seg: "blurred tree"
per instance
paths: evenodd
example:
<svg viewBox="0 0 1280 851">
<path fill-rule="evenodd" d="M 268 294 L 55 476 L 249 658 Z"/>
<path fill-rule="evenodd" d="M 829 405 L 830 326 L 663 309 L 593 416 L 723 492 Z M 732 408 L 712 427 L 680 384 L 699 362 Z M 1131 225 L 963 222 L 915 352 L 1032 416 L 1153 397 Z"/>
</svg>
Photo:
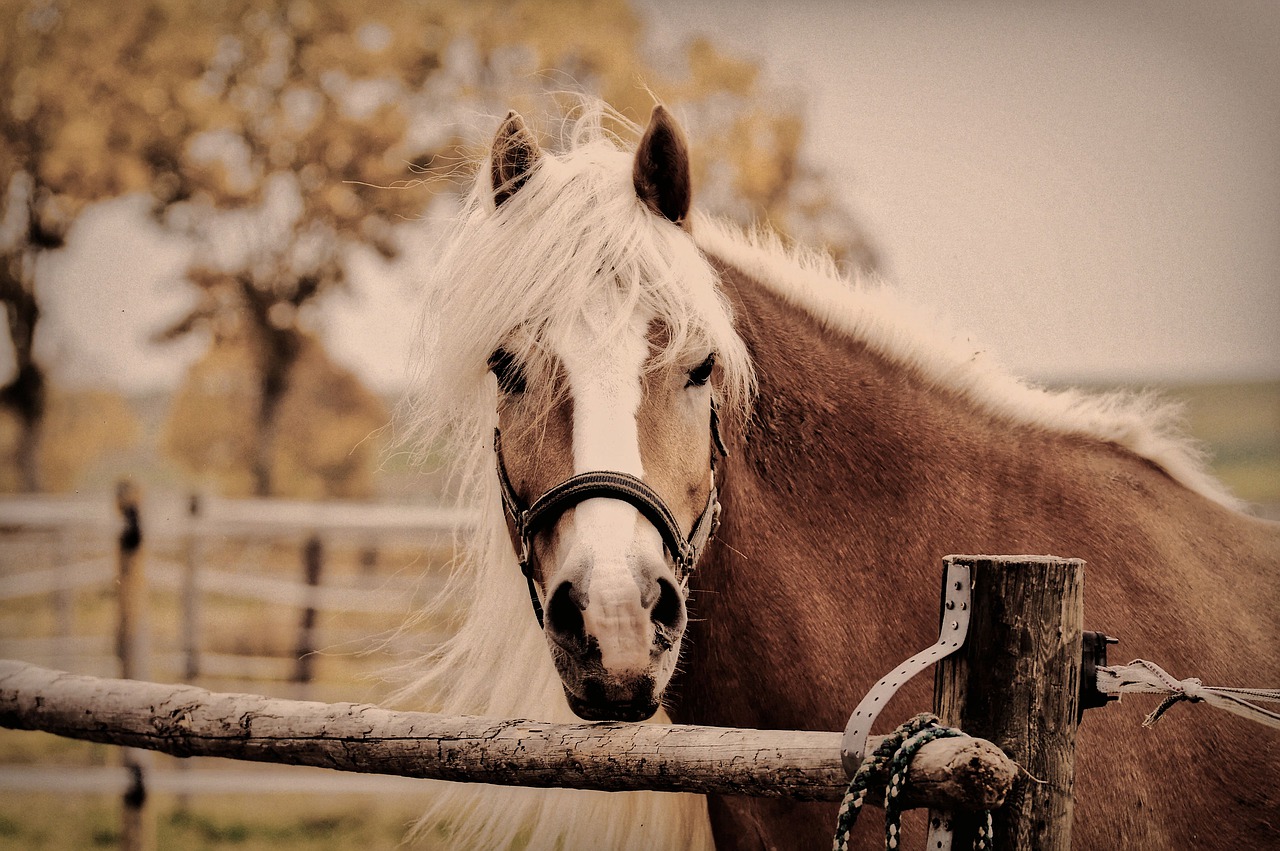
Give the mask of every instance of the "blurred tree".
<svg viewBox="0 0 1280 851">
<path fill-rule="evenodd" d="M 562 82 L 598 92 L 617 107 L 643 120 L 653 99 L 635 81 L 645 75 L 640 21 L 624 0 L 549 2 L 542 0 L 422 3 L 405 0 L 314 3 L 296 0 L 286 4 L 229 3 L 208 23 L 218 34 L 213 52 L 204 56 L 198 92 L 176 79 L 191 135 L 176 158 L 183 163 L 184 199 L 170 213 L 210 247 L 190 278 L 202 295 L 195 308 L 160 336 L 168 340 L 220 321 L 236 321 L 253 356 L 251 368 L 258 381 L 250 466 L 256 494 L 272 493 L 275 482 L 280 410 L 301 348 L 308 305 L 345 281 L 345 252 L 353 242 L 368 243 L 390 258 L 396 251 L 394 224 L 421 211 L 435 191 L 452 189 L 453 150 L 462 140 L 450 128 L 466 126 L 469 112 L 499 112 L 521 101 L 533 101 Z M 733 122 L 698 146 L 706 163 L 719 155 L 734 176 L 728 192 L 738 203 L 721 205 L 742 220 L 761 213 L 785 228 L 792 209 L 807 215 L 835 208 L 825 196 L 810 197 L 804 210 L 795 202 L 797 177 L 813 175 L 798 164 L 803 122 L 795 112 L 776 116 L 746 109 L 760 94 L 754 67 L 722 56 L 703 41 L 691 44 L 687 83 L 677 87 L 654 75 L 654 88 L 689 102 L 732 97 Z M 254 213 L 228 228 L 208 213 L 229 208 Z M 869 263 L 864 240 L 840 253 Z M 401 186 L 411 167 L 418 176 L 411 189 L 390 193 L 385 187 Z M 554 66 L 566 80 L 548 79 L 540 70 Z M 188 43 L 192 26 L 185 18 L 178 38 Z"/>
<path fill-rule="evenodd" d="M 11 449 L 19 489 L 31 491 L 41 488 L 41 436 L 49 396 L 47 375 L 34 354 L 41 313 L 37 285 L 42 256 L 63 246 L 72 220 L 87 203 L 166 183 L 173 194 L 179 186 L 176 168 L 159 139 L 179 137 L 183 128 L 170 121 L 156 121 L 154 87 L 147 82 L 154 69 L 140 57 L 151 18 L 144 4 L 77 4 L 74 16 L 50 0 L 0 0 L 0 190 L 5 191 L 0 229 L 0 300 L 5 306 L 12 375 L 0 390 L 0 406 L 17 420 L 20 432 Z"/>
<path fill-rule="evenodd" d="M 421 40 L 442 27 L 442 13 L 428 4 L 388 2 L 337 3 L 164 0 L 93 4 L 54 0 L 0 0 L 0 98 L 0 169 L 8 190 L 0 282 L 18 368 L 0 400 L 18 412 L 26 430 L 18 446 L 30 489 L 39 485 L 35 458 L 46 383 L 31 348 L 39 315 L 35 270 L 40 252 L 61 246 L 68 224 L 86 202 L 139 190 L 152 193 L 157 218 L 193 237 L 200 249 L 190 278 L 200 292 L 194 308 L 157 336 L 165 340 L 206 329 L 228 311 L 242 323 L 255 355 L 250 368 L 259 380 L 253 470 L 256 493 L 272 492 L 272 447 L 277 413 L 299 353 L 305 305 L 344 281 L 344 248 L 356 242 L 393 254 L 392 224 L 420 212 L 438 175 L 428 171 L 412 182 L 418 191 L 385 191 L 453 142 L 448 132 L 408 132 L 409 108 L 440 57 Z M 227 210 L 251 213 L 228 221 Z"/>
<path fill-rule="evenodd" d="M 279 401 L 276 419 L 280 432 L 290 439 L 274 442 L 272 456 L 259 459 L 255 431 L 261 384 L 255 380 L 257 355 L 249 335 L 220 334 L 207 354 L 197 362 L 176 398 L 162 435 L 163 447 L 190 475 L 232 496 L 257 494 L 258 464 L 268 463 L 276 495 L 298 498 L 367 498 L 373 495 L 373 475 L 379 448 L 372 436 L 388 419 L 387 409 L 352 373 L 334 364 L 314 338 L 304 333 L 297 338 L 292 380 Z"/>
<path fill-rule="evenodd" d="M 128 449 L 135 443 L 140 431 L 138 420 L 126 400 L 116 393 L 100 389 L 70 391 L 54 386 L 48 393 L 38 454 L 35 460 L 42 489 L 53 492 L 69 492 L 83 485 L 86 477 L 99 464 L 113 453 Z M 12 455 L 25 434 L 17 416 L 0 416 L 0 450 Z M 21 490 L 26 471 L 15 466 L 0 465 L 0 493 Z"/>
<path fill-rule="evenodd" d="M 194 239 L 193 307 L 156 336 L 163 341 L 201 332 L 224 342 L 233 327 L 255 387 L 246 462 L 256 494 L 276 491 L 278 420 L 306 342 L 312 306 L 346 282 L 349 252 L 362 245 L 390 258 L 399 250 L 399 224 L 417 217 L 437 195 L 453 192 L 458 145 L 474 143 L 475 115 L 498 115 L 510 107 L 534 111 L 550 90 L 569 89 L 596 92 L 638 123 L 646 120 L 653 93 L 677 108 L 693 136 L 700 204 L 744 222 L 763 217 L 794 236 L 823 239 L 838 256 L 868 266 L 874 257 L 846 212 L 800 155 L 804 126 L 799 104 L 771 97 L 753 64 L 725 55 L 704 39 L 690 42 L 683 61 L 652 68 L 643 51 L 644 24 L 625 0 L 137 0 L 121 3 L 76 3 L 71 0 L 1 0 L 2 175 L 9 192 L 8 216 L 3 247 L 10 271 L 1 291 L 10 310 L 20 387 L 8 394 L 39 410 L 43 383 L 28 344 L 38 315 L 34 257 L 60 244 L 67 225 L 86 202 L 143 189 L 152 195 L 156 218 Z"/>
<path fill-rule="evenodd" d="M 0 302 L 4 306 L 13 364 L 12 375 L 0 388 L 0 406 L 17 424 L 17 432 L 8 453 L 17 475 L 11 489 L 26 492 L 41 490 L 39 456 L 40 440 L 46 405 L 46 377 L 34 356 L 35 331 L 40 317 L 40 307 L 35 294 L 35 268 L 42 253 L 62 246 L 63 232 L 59 224 L 45 223 L 42 209 L 47 203 L 48 192 L 38 192 L 29 172 L 19 170 L 10 174 L 0 234 Z"/>
<path fill-rule="evenodd" d="M 460 23 L 456 38 L 472 50 L 477 88 L 487 88 L 485 102 L 492 113 L 501 114 L 510 108 L 534 108 L 546 91 L 564 87 L 595 92 L 630 119 L 645 124 L 655 95 L 677 110 L 691 139 L 697 205 L 747 226 L 761 220 L 790 237 L 824 247 L 839 261 L 867 272 L 878 265 L 874 246 L 847 206 L 830 191 L 826 173 L 801 155 L 805 132 L 804 98 L 769 88 L 755 63 L 726 54 L 706 38 L 695 37 L 686 44 L 682 63 L 667 60 L 655 65 L 644 51 L 644 24 L 626 0 L 520 0 L 465 4 L 470 11 Z"/>
<path fill-rule="evenodd" d="M 166 221 L 190 234 L 202 248 L 188 277 L 200 294 L 192 310 L 158 335 L 162 341 L 232 323 L 249 356 L 246 367 L 255 378 L 254 415 L 248 422 L 252 448 L 246 459 L 256 496 L 296 489 L 277 481 L 281 412 L 308 336 L 304 325 L 309 305 L 345 282 L 347 251 L 355 244 L 369 245 L 388 258 L 396 253 L 394 224 L 420 212 L 438 177 L 428 169 L 439 149 L 457 143 L 448 133 L 411 134 L 410 118 L 422 108 L 415 93 L 439 61 L 435 52 L 421 48 L 421 33 L 441 27 L 441 13 L 425 4 L 389 3 L 229 3 L 215 15 L 193 16 L 216 36 L 202 57 L 199 79 L 167 79 L 168 90 L 178 92 L 190 131 L 178 155 L 187 196 L 168 211 Z M 196 2 L 155 39 L 185 43 Z M 403 186 L 412 166 L 424 172 L 409 190 L 391 192 L 388 187 Z"/>
</svg>

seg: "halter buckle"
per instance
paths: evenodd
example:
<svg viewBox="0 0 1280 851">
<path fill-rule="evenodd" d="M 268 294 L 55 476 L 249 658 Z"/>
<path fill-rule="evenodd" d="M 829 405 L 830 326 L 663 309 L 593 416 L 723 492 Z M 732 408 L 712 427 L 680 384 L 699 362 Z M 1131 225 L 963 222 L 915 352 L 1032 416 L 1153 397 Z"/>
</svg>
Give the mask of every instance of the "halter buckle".
<svg viewBox="0 0 1280 851">
<path fill-rule="evenodd" d="M 531 553 L 530 540 L 521 532 L 521 551 L 519 557 L 519 564 L 522 574 L 527 577 L 531 577 Z"/>
</svg>

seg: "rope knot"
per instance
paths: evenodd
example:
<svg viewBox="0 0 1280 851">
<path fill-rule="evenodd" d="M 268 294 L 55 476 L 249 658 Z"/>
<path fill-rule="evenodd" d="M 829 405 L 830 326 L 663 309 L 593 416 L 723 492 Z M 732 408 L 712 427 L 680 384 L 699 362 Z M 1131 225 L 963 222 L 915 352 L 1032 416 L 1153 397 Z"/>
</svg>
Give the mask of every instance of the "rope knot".
<svg viewBox="0 0 1280 851">
<path fill-rule="evenodd" d="M 938 717 L 930 713 L 919 713 L 905 722 L 888 735 L 872 753 L 866 755 L 851 782 L 840 807 L 832 851 L 847 851 L 850 834 L 865 801 L 873 773 L 888 766 L 889 782 L 884 792 L 885 828 L 885 847 L 894 851 L 898 848 L 901 813 L 899 798 L 906 784 L 910 765 L 918 750 L 933 739 L 963 736 L 963 732 L 955 728 L 942 726 Z M 978 837 L 991 837 L 991 812 L 986 810 L 984 823 L 980 827 Z"/>
<path fill-rule="evenodd" d="M 1204 685 L 1199 678 L 1194 677 L 1178 680 L 1158 665 L 1147 660 L 1135 659 L 1127 665 L 1097 668 L 1097 685 L 1101 692 L 1118 696 L 1131 692 L 1166 694 L 1165 700 L 1143 721 L 1143 727 L 1150 727 L 1173 705 L 1182 701 L 1193 703 L 1204 702 L 1280 730 L 1280 713 L 1261 707 L 1258 702 L 1280 702 L 1280 689 L 1264 688 L 1235 688 Z"/>
<path fill-rule="evenodd" d="M 1200 702 L 1204 700 L 1206 694 L 1201 679 L 1192 677 L 1182 680 L 1177 684 L 1178 689 L 1185 699 L 1195 702 Z"/>
<path fill-rule="evenodd" d="M 1208 693 L 1205 689 L 1200 679 L 1192 677 L 1179 681 L 1169 679 L 1167 684 L 1171 693 L 1144 720 L 1141 726 L 1149 728 L 1154 725 L 1167 710 L 1175 704 L 1184 700 L 1191 703 L 1204 702 Z"/>
</svg>

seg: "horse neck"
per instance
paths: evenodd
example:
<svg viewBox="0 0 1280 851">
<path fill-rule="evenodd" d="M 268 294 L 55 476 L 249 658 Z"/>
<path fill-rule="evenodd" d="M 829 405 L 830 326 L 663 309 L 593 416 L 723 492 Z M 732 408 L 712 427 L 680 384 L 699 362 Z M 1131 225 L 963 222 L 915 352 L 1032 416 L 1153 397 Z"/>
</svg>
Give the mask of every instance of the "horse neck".
<svg viewBox="0 0 1280 851">
<path fill-rule="evenodd" d="M 736 327 L 753 357 L 758 393 L 746 422 L 727 421 L 724 436 L 730 453 L 721 472 L 723 515 L 719 537 L 697 575 L 688 671 L 677 720 L 697 723 L 839 729 L 846 711 L 879 675 L 929 642 L 936 627 L 937 585 L 942 554 L 967 550 L 968 543 L 958 538 L 944 545 L 949 533 L 929 520 L 950 488 L 963 485 L 964 472 L 992 438 L 982 416 L 960 396 L 937 390 L 911 371 L 847 334 L 824 326 L 817 318 L 731 266 L 713 259 L 734 312 Z M 788 700 L 766 704 L 752 694 L 788 694 Z M 945 510 L 948 524 L 973 525 L 955 516 L 959 508 Z M 858 660 L 857 671 L 838 660 Z M 797 694 L 796 680 L 810 684 Z"/>
<path fill-rule="evenodd" d="M 848 526 L 850 513 L 888 510 L 908 493 L 948 485 L 937 480 L 943 469 L 951 479 L 962 475 L 995 439 L 990 418 L 960 394 L 935 386 L 908 365 L 885 356 L 845 332 L 832 329 L 807 310 L 797 306 L 735 268 L 719 262 L 723 290 L 734 306 L 737 328 L 752 355 L 759 391 L 751 415 L 729 438 L 738 442 L 742 463 L 733 464 L 732 476 L 753 478 L 752 489 L 783 496 L 789 504 L 803 505 L 806 512 L 832 512 L 828 520 L 840 529 Z"/>
<path fill-rule="evenodd" d="M 721 470 L 723 519 L 716 544 L 698 572 L 689 671 L 716 671 L 720 694 L 796 694 L 792 679 L 800 666 L 821 685 L 773 709 L 791 717 L 752 715 L 758 708 L 701 701 L 702 682 L 686 685 L 688 712 L 678 720 L 747 726 L 795 723 L 835 729 L 845 721 L 830 707 L 851 707 L 877 677 L 933 639 L 941 559 L 948 553 L 1042 553 L 1083 558 L 1090 563 L 1097 623 L 1121 623 L 1127 616 L 1119 601 L 1169 580 L 1209 601 L 1228 593 L 1204 566 L 1229 557 L 1260 580 L 1274 569 L 1277 535 L 1251 530 L 1250 521 L 1178 483 L 1154 462 L 1103 438 L 1002 417 L 965 394 L 840 330 L 725 262 L 713 260 L 735 313 L 735 324 L 754 361 L 759 394 L 746 422 L 727 422 L 724 437 L 730 453 Z M 1230 627 L 1242 635 L 1256 634 L 1256 625 L 1242 619 Z M 830 670 L 839 659 L 857 661 L 858 670 Z M 825 658 L 804 658 L 811 647 L 821 648 Z"/>
<path fill-rule="evenodd" d="M 722 470 L 723 521 L 716 544 L 698 575 L 695 632 L 688 670 L 703 672 L 703 680 L 688 683 L 681 720 L 742 726 L 799 726 L 838 730 L 845 712 L 880 675 L 933 639 L 941 558 L 951 552 L 1047 552 L 1072 545 L 1051 536 L 1036 516 L 1006 510 L 1016 491 L 1062 473 L 1038 468 L 1049 444 L 1064 437 L 1001 423 L 959 392 L 950 391 L 843 330 L 835 329 L 733 266 L 713 259 L 734 310 L 736 328 L 753 357 L 758 393 L 746 422 L 726 422 L 727 457 Z M 769 708 L 730 697 L 754 692 L 791 695 Z M 797 696 L 789 679 L 800 670 L 817 687 Z M 821 648 L 826 658 L 802 658 L 811 648 Z"/>
</svg>

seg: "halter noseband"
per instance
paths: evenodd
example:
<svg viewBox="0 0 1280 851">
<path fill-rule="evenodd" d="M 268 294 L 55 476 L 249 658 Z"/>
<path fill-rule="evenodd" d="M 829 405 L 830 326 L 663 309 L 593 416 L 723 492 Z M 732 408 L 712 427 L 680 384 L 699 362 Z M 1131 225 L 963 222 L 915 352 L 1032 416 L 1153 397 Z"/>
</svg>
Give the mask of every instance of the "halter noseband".
<svg viewBox="0 0 1280 851">
<path fill-rule="evenodd" d="M 683 580 L 687 578 L 718 527 L 720 508 L 716 483 L 716 454 L 727 455 L 719 433 L 717 411 L 713 405 L 711 415 L 713 450 L 711 457 L 711 483 L 706 506 L 694 524 L 688 538 L 684 536 L 674 515 L 656 491 L 635 475 L 614 471 L 592 471 L 575 475 L 553 486 L 527 506 L 517 493 L 506 470 L 502 452 L 500 430 L 495 428 L 494 441 L 498 479 L 504 508 L 520 539 L 519 567 L 527 582 L 531 601 L 539 626 L 543 627 L 544 615 L 533 577 L 532 562 L 533 556 L 532 541 L 537 534 L 553 525 L 565 511 L 588 499 L 597 498 L 619 499 L 633 506 L 655 526 L 672 556 L 677 574 Z"/>
</svg>

